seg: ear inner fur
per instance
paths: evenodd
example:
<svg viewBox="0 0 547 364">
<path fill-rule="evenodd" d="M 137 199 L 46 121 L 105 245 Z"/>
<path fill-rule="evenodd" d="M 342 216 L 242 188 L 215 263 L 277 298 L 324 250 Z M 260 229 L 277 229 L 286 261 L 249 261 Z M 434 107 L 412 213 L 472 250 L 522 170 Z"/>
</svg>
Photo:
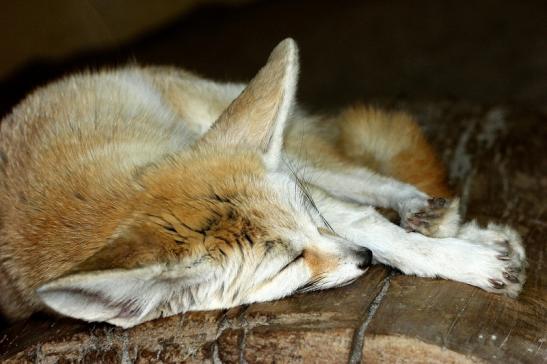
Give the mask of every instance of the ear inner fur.
<svg viewBox="0 0 547 364">
<path fill-rule="evenodd" d="M 266 163 L 275 165 L 280 155 L 283 136 L 283 130 L 294 100 L 298 70 L 298 53 L 296 45 L 292 39 L 286 39 L 273 50 L 266 64 L 250 82 L 239 97 L 235 99 L 218 119 L 208 133 L 203 137 L 202 142 L 209 143 L 219 143 L 229 145 L 239 145 L 253 149 L 257 149 L 265 154 Z"/>
</svg>

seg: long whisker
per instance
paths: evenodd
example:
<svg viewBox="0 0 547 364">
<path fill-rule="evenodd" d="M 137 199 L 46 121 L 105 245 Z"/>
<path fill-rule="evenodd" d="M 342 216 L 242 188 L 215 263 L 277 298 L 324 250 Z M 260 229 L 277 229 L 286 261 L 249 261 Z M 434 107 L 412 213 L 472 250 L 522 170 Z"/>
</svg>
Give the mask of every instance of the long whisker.
<svg viewBox="0 0 547 364">
<path fill-rule="evenodd" d="M 295 189 L 298 188 L 297 192 L 300 196 L 304 204 L 310 207 L 318 214 L 326 228 L 328 228 L 332 233 L 336 234 L 335 230 L 322 214 L 314 200 L 307 186 L 312 182 L 304 180 L 304 178 L 299 175 L 296 169 L 292 163 L 288 160 L 284 159 L 283 161 L 292 175 L 295 181 Z"/>
<path fill-rule="evenodd" d="M 321 276 L 317 276 L 313 278 L 313 279 L 297 289 L 294 293 L 303 293 L 308 292 L 319 289 L 319 282 L 325 277 Z"/>
</svg>

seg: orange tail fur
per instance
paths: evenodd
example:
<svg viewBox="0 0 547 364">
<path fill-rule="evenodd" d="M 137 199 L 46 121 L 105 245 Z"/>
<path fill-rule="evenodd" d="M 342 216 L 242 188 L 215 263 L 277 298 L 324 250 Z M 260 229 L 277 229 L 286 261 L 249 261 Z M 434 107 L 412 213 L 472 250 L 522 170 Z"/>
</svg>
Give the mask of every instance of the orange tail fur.
<svg viewBox="0 0 547 364">
<path fill-rule="evenodd" d="M 438 158 L 433 148 L 427 141 L 420 128 L 410 115 L 402 112 L 390 112 L 363 106 L 354 106 L 343 111 L 337 119 L 339 126 L 340 133 L 338 142 L 340 150 L 356 163 L 363 164 L 380 173 L 413 185 L 431 196 L 450 197 L 452 193 L 447 183 L 445 168 Z"/>
</svg>

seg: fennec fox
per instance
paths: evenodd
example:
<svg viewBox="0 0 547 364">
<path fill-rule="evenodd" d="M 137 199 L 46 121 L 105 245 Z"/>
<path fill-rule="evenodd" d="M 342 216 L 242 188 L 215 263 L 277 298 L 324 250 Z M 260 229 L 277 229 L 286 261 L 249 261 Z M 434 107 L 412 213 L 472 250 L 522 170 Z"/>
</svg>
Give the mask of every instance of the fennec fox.
<svg viewBox="0 0 547 364">
<path fill-rule="evenodd" d="M 268 61 L 248 85 L 212 82 L 181 70 L 169 68 L 132 67 L 73 75 L 33 92 L 0 123 L 0 305 L 7 318 L 18 319 L 42 309 L 89 321 L 104 321 L 124 327 L 186 311 L 226 308 L 247 303 L 277 299 L 294 293 L 339 286 L 350 283 L 365 272 L 372 261 L 394 266 L 406 274 L 451 279 L 514 297 L 518 295 L 524 281 L 525 253 L 518 235 L 508 227 L 492 224 L 483 229 L 473 222 L 460 225 L 457 199 L 450 198 L 442 167 L 414 121 L 405 113 L 392 113 L 364 107 L 353 107 L 332 118 L 307 115 L 293 104 L 298 72 L 298 54 L 294 40 L 286 39 L 274 49 Z M 392 208 L 401 216 L 400 226 L 393 224 L 376 211 L 375 207 Z"/>
</svg>

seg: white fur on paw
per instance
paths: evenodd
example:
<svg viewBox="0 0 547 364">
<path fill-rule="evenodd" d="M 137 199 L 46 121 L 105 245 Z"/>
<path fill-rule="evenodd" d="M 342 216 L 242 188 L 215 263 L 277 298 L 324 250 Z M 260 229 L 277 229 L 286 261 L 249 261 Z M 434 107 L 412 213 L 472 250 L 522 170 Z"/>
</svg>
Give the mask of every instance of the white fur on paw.
<svg viewBox="0 0 547 364">
<path fill-rule="evenodd" d="M 417 198 L 404 202 L 400 211 L 401 221 L 401 226 L 410 231 L 418 232 L 424 235 L 441 238 L 446 237 L 454 237 L 458 231 L 460 226 L 459 203 L 459 199 L 447 200 L 443 198 L 426 198 Z"/>
<path fill-rule="evenodd" d="M 472 279 L 474 283 L 468 282 L 490 292 L 504 294 L 515 298 L 520 292 L 525 281 L 525 274 L 526 260 L 525 251 L 518 233 L 510 227 L 491 223 L 486 228 L 482 228 L 474 221 L 462 225 L 456 237 L 477 244 L 481 244 L 483 248 L 476 251 L 471 251 L 468 253 L 476 255 L 468 258 L 478 264 L 478 275 Z"/>
</svg>

